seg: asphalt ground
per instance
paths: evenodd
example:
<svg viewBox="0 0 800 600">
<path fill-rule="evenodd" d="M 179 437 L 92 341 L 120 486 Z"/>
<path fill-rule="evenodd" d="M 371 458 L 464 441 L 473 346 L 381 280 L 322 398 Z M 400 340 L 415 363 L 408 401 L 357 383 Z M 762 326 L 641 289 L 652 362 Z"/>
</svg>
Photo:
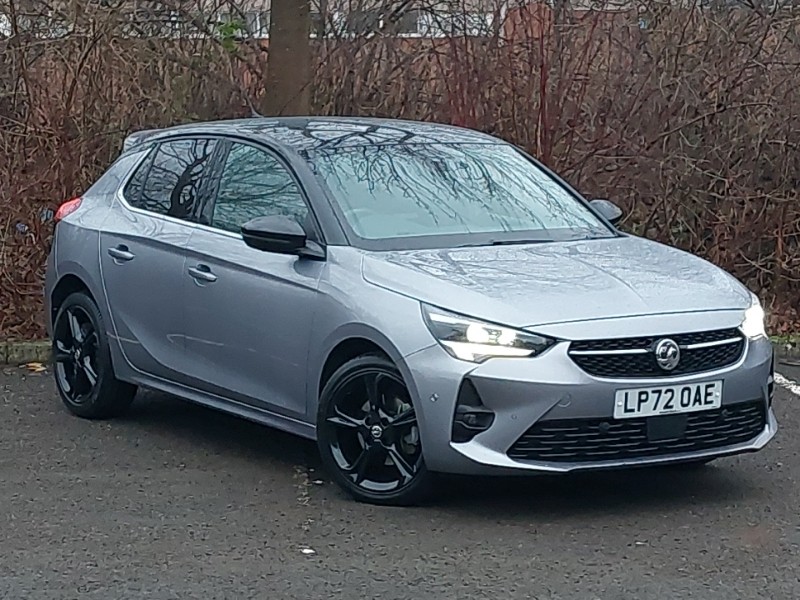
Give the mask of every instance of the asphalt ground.
<svg viewBox="0 0 800 600">
<path fill-rule="evenodd" d="M 127 417 L 111 422 L 90 422 L 69 416 L 57 397 L 50 374 L 7 367 L 0 372 L 0 599 L 204 599 L 472 599 L 686 600 L 800 599 L 800 397 L 781 386 L 774 401 L 781 429 L 771 444 L 759 453 L 724 459 L 697 470 L 655 469 L 576 476 L 521 478 L 449 478 L 435 503 L 410 509 L 376 507 L 352 502 L 322 473 L 314 444 L 163 395 L 141 394 Z M 800 383 L 800 367 L 781 366 L 783 376 Z"/>
</svg>

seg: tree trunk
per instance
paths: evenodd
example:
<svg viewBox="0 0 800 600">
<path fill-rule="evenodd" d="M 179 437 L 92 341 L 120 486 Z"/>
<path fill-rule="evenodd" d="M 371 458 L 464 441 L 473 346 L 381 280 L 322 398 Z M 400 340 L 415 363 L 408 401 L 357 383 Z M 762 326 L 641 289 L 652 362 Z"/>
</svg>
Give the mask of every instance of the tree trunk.
<svg viewBox="0 0 800 600">
<path fill-rule="evenodd" d="M 309 0 L 272 0 L 269 36 L 269 50 L 265 100 L 263 104 L 266 115 L 308 115 L 310 110 L 310 86 L 311 64 L 310 29 L 310 13 Z"/>
</svg>

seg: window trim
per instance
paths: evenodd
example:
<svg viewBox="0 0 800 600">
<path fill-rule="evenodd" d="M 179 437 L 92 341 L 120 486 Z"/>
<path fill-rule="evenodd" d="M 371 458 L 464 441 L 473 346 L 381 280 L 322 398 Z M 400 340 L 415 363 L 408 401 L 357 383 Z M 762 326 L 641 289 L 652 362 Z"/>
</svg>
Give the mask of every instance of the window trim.
<svg viewBox="0 0 800 600">
<path fill-rule="evenodd" d="M 313 239 L 310 234 L 308 239 L 317 243 L 324 249 L 329 244 L 352 246 L 342 225 L 334 205 L 311 171 L 310 167 L 302 157 L 295 155 L 300 164 L 296 168 L 292 163 L 292 159 L 287 150 L 271 140 L 236 132 L 180 131 L 169 132 L 158 132 L 141 145 L 137 145 L 129 151 L 140 151 L 147 143 L 156 147 L 163 143 L 187 139 L 216 139 L 219 143 L 212 159 L 214 166 L 212 170 L 222 167 L 222 153 L 227 143 L 238 142 L 252 145 L 276 157 L 287 169 L 297 184 L 309 208 L 317 239 Z M 143 215 L 185 225 L 197 229 L 201 229 L 243 241 L 242 234 L 231 232 L 198 222 L 196 214 L 191 220 L 181 219 L 132 206 L 123 195 L 123 190 L 135 171 L 149 155 L 149 151 L 136 166 L 132 168 L 121 183 L 116 193 L 117 198 L 125 209 Z M 317 207 L 312 200 L 307 186 L 297 169 L 307 170 L 310 184 L 320 197 L 317 201 L 323 204 Z M 329 230 L 327 234 L 322 222 Z M 214 196 L 210 201 L 215 204 Z"/>
<path fill-rule="evenodd" d="M 240 144 L 252 147 L 275 159 L 285 169 L 296 185 L 305 204 L 313 227 L 313 231 L 306 231 L 307 239 L 326 247 L 325 237 L 313 204 L 302 181 L 286 158 L 274 149 L 256 140 L 228 135 L 220 135 L 220 152 L 216 157 L 217 165 L 210 176 L 211 180 L 206 190 L 208 194 L 208 204 L 203 207 L 210 210 L 212 216 L 216 205 L 220 180 L 223 173 L 230 150 L 234 144 Z M 241 233 L 228 231 L 212 224 L 206 224 L 195 221 L 196 226 L 205 229 L 238 239 L 243 240 Z M 199 215 L 195 215 L 196 220 Z"/>
</svg>

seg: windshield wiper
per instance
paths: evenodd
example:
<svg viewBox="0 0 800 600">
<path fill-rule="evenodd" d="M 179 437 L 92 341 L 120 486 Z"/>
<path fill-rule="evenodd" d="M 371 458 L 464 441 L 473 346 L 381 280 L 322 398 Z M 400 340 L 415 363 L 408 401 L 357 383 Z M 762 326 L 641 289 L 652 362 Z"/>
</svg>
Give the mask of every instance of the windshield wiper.
<svg viewBox="0 0 800 600">
<path fill-rule="evenodd" d="M 544 239 L 540 238 L 532 239 L 528 238 L 526 239 L 494 240 L 489 240 L 481 242 L 475 242 L 460 244 L 454 246 L 460 248 L 469 247 L 484 247 L 493 246 L 516 245 L 535 244 L 544 243 L 552 241 L 551 239 Z"/>
<path fill-rule="evenodd" d="M 537 239 L 524 239 L 502 240 L 494 240 L 490 241 L 490 245 L 494 246 L 511 245 L 516 245 L 533 244 L 544 243 L 554 241 L 550 238 L 546 239 L 539 238 Z"/>
<path fill-rule="evenodd" d="M 585 240 L 606 239 L 610 239 L 616 236 L 603 232 L 577 232 L 570 236 L 565 236 L 559 241 L 581 241 Z"/>
</svg>

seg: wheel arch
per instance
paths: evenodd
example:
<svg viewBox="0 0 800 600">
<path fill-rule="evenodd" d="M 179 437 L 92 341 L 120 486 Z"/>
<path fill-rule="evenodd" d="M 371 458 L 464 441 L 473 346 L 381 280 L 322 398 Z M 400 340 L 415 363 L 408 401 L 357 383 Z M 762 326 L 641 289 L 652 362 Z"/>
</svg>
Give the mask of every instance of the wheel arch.
<svg viewBox="0 0 800 600">
<path fill-rule="evenodd" d="M 328 337 L 317 362 L 318 366 L 313 372 L 310 378 L 311 384 L 309 391 L 308 413 L 312 419 L 316 419 L 316 412 L 322 390 L 332 374 L 343 364 L 356 357 L 372 353 L 383 355 L 394 363 L 400 372 L 412 398 L 417 400 L 418 396 L 415 384 L 402 352 L 383 334 L 374 328 L 362 323 L 352 323 L 341 327 Z"/>
<path fill-rule="evenodd" d="M 72 293 L 82 291 L 95 303 L 102 317 L 105 331 L 103 333 L 109 337 L 109 344 L 112 366 L 119 377 L 118 366 L 125 364 L 125 358 L 121 356 L 118 343 L 114 341 L 116 337 L 108 303 L 102 286 L 83 266 L 75 262 L 72 261 L 59 265 L 58 278 L 48 296 L 49 306 L 49 313 L 46 317 L 52 325 L 59 309 L 64 300 Z"/>
<path fill-rule="evenodd" d="M 81 292 L 85 293 L 102 311 L 100 304 L 87 283 L 79 275 L 72 273 L 67 273 L 60 277 L 54 287 L 50 295 L 50 313 L 48 317 L 52 325 L 58 312 L 65 299 L 74 293 Z"/>
<path fill-rule="evenodd" d="M 357 357 L 369 354 L 377 354 L 389 357 L 382 348 L 367 338 L 361 337 L 350 337 L 339 342 L 329 353 L 321 370 L 320 376 L 317 389 L 321 393 L 332 374 L 340 367 L 347 362 Z"/>
</svg>

